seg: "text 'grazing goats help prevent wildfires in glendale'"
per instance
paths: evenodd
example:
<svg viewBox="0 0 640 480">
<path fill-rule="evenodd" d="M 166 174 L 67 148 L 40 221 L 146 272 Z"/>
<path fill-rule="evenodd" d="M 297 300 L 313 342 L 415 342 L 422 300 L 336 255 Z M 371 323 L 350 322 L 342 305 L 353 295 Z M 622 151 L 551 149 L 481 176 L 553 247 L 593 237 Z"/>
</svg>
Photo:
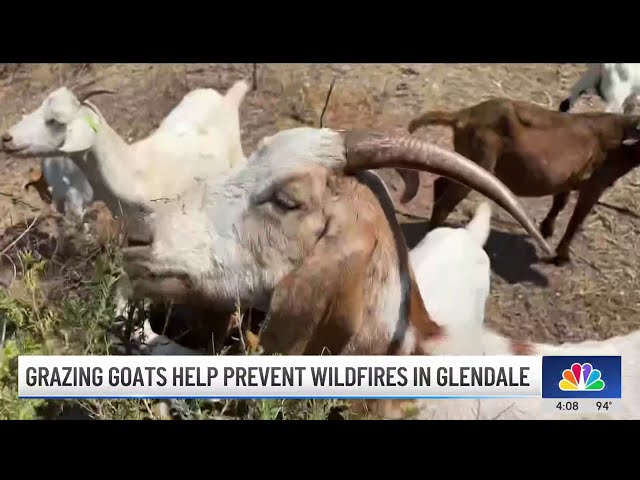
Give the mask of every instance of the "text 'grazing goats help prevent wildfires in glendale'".
<svg viewBox="0 0 640 480">
<path fill-rule="evenodd" d="M 46 357 L 28 356 L 19 358 L 20 392 L 21 397 L 217 397 L 317 397 L 362 397 L 497 396 L 539 396 L 541 389 L 541 361 L 539 357 L 435 357 L 285 356 L 255 357 L 251 356 L 181 357 L 127 356 L 91 357 Z"/>
</svg>

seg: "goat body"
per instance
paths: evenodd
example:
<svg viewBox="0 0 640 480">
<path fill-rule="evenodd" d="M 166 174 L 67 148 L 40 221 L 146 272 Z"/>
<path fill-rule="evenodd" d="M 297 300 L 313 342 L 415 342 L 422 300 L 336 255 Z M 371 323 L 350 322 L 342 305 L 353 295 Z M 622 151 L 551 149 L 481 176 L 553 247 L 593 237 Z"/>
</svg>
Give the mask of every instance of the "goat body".
<svg viewBox="0 0 640 480">
<path fill-rule="evenodd" d="M 447 337 L 470 340 L 467 351 L 471 354 L 475 339 L 465 334 L 464 329 L 483 323 L 486 304 L 490 291 L 490 260 L 483 247 L 489 235 L 491 218 L 491 208 L 489 203 L 483 201 L 477 209 L 475 215 L 465 228 L 440 227 L 430 231 L 410 252 L 411 265 L 415 272 L 415 277 L 427 310 L 436 323 L 447 328 Z"/>
<path fill-rule="evenodd" d="M 540 226 L 544 238 L 552 237 L 556 217 L 567 204 L 570 192 L 578 190 L 579 196 L 575 209 L 565 233 L 558 246 L 554 260 L 557 265 L 568 261 L 570 243 L 594 205 L 605 190 L 621 177 L 637 166 L 640 160 L 640 151 L 638 146 L 640 117 L 607 113 L 589 113 L 569 114 L 553 111 L 529 103 L 497 98 L 454 112 L 431 111 L 414 118 L 408 126 L 411 133 L 422 127 L 432 125 L 450 126 L 453 130 L 455 151 L 469 158 L 485 169 L 492 172 L 518 196 L 531 197 L 553 195 L 553 205 Z M 453 210 L 470 192 L 469 188 L 442 177 L 435 181 L 431 225 L 436 227 L 442 224 Z"/>
<path fill-rule="evenodd" d="M 571 88 L 569 96 L 562 101 L 559 107 L 559 111 L 568 112 L 573 106 L 578 98 L 582 95 L 593 89 L 606 104 L 605 111 L 609 113 L 629 113 L 633 104 L 632 100 L 640 93 L 640 63 L 601 63 L 599 64 L 589 64 L 586 71 Z"/>
<path fill-rule="evenodd" d="M 238 109 L 248 88 L 247 84 L 242 81 L 234 84 L 224 96 L 212 89 L 200 89 L 194 90 L 185 95 L 182 100 L 164 119 L 156 131 L 132 146 L 131 156 L 134 160 L 135 169 L 133 191 L 139 192 L 137 197 L 130 200 L 141 202 L 180 194 L 194 177 L 209 177 L 242 164 L 246 161 L 241 145 L 239 113 Z M 109 182 L 115 185 L 124 185 L 128 180 L 120 178 L 119 170 L 113 170 L 119 180 Z M 130 191 L 124 188 L 119 194 L 126 198 Z"/>
</svg>

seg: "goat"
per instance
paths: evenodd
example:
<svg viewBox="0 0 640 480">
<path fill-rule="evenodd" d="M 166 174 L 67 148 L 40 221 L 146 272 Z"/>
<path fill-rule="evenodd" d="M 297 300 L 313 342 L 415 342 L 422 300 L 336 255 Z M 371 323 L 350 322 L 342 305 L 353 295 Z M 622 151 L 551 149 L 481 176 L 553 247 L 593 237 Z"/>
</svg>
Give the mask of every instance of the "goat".
<svg viewBox="0 0 640 480">
<path fill-rule="evenodd" d="M 136 239 L 136 246 L 125 249 L 125 269 L 138 296 L 167 298 L 182 304 L 215 305 L 219 308 L 232 308 L 237 304 L 269 312 L 259 341 L 267 353 L 320 353 L 324 348 L 335 354 L 375 354 L 390 351 L 421 352 L 421 340 L 438 333 L 438 327 L 429 316 L 417 288 L 404 239 L 391 204 L 380 204 L 375 197 L 389 195 L 379 177 L 364 170 L 389 167 L 422 169 L 447 175 L 481 192 L 512 214 L 547 252 L 551 250 L 510 191 L 490 173 L 460 155 L 410 138 L 394 138 L 354 131 L 346 135 L 327 129 L 295 128 L 264 139 L 244 167 L 220 175 L 189 190 L 181 198 L 156 205 L 149 219 L 152 238 Z"/>
<path fill-rule="evenodd" d="M 93 190 L 94 199 L 104 201 L 111 211 L 118 216 L 123 210 L 126 216 L 158 198 L 178 195 L 187 181 L 200 175 L 212 175 L 246 161 L 240 141 L 238 110 L 248 88 L 246 81 L 238 81 L 223 96 L 213 89 L 196 89 L 186 94 L 181 101 L 163 120 L 157 129 L 148 136 L 132 144 L 128 144 L 109 126 L 101 112 L 88 99 L 94 95 L 115 92 L 104 89 L 87 89 L 87 84 L 72 89 L 61 87 L 50 93 L 40 106 L 11 127 L 2 137 L 4 151 L 13 156 L 37 156 L 66 155 L 85 173 Z"/>
<path fill-rule="evenodd" d="M 468 340 L 476 340 L 458 329 L 483 323 L 486 306 L 490 291 L 490 259 L 483 248 L 490 234 L 491 208 L 489 202 L 483 202 L 476 210 L 474 217 L 464 228 L 439 227 L 430 231 L 409 253 L 412 267 L 415 272 L 416 281 L 423 298 L 427 310 L 435 322 L 447 328 L 449 338 Z M 456 329 L 456 334 L 452 334 L 451 329 Z"/>
<path fill-rule="evenodd" d="M 560 103 L 559 112 L 568 112 L 580 96 L 594 88 L 596 94 L 606 103 L 605 112 L 610 113 L 631 113 L 634 98 L 640 93 L 640 63 L 603 63 L 599 64 L 589 64 L 585 72 L 570 89 L 570 94 Z"/>
<path fill-rule="evenodd" d="M 411 250 L 410 255 L 417 283 L 427 310 L 436 323 L 445 328 L 446 336 L 431 345 L 430 355 L 506 355 L 523 354 L 544 356 L 561 355 L 566 356 L 621 355 L 623 359 L 623 386 L 624 410 L 618 414 L 583 414 L 568 416 L 563 413 L 552 413 L 543 410 L 542 399 L 463 399 L 367 402 L 354 405 L 355 412 L 394 418 L 409 415 L 416 419 L 555 419 L 640 418 L 640 331 L 600 341 L 588 341 L 556 345 L 515 342 L 484 326 L 484 312 L 490 289 L 490 261 L 483 247 L 489 235 L 491 210 L 488 203 L 483 202 L 477 209 L 473 219 L 463 228 L 440 227 L 430 231 L 418 245 Z M 407 414 L 406 408 L 413 412 Z"/>
<path fill-rule="evenodd" d="M 413 134 L 418 128 L 430 125 L 450 126 L 453 130 L 453 140 L 455 151 L 471 159 L 485 169 L 493 173 L 516 195 L 526 197 L 554 196 L 552 206 L 540 225 L 540 230 L 545 239 L 552 237 L 557 216 L 565 207 L 572 191 L 579 191 L 577 203 L 564 235 L 559 243 L 552 261 L 559 266 L 570 261 L 570 244 L 594 205 L 606 189 L 639 164 L 640 116 L 605 113 L 582 113 L 568 114 L 546 109 L 533 104 L 501 98 L 494 98 L 454 112 L 428 111 L 410 120 L 408 131 Z M 441 177 L 434 182 L 433 205 L 430 223 L 434 228 L 441 225 L 455 208 L 470 192 L 469 188 Z M 404 176 L 410 175 L 415 177 L 408 188 L 415 195 L 419 172 L 413 171 Z"/>
<path fill-rule="evenodd" d="M 58 213 L 71 215 L 77 218 L 82 218 L 87 207 L 93 199 L 93 189 L 80 168 L 70 159 L 66 157 L 46 157 L 41 160 L 40 167 L 30 173 L 30 181 L 23 185 L 23 189 L 35 188 L 42 201 L 48 204 L 52 204 Z"/>
<path fill-rule="evenodd" d="M 483 328 L 483 305 L 488 292 L 489 261 L 482 249 L 490 227 L 490 209 L 482 205 L 466 229 L 434 229 L 409 255 L 385 184 L 370 169 L 393 167 L 424 169 L 441 173 L 481 191 L 511 213 L 548 250 L 514 197 L 493 175 L 455 153 L 409 138 L 392 138 L 361 132 L 342 134 L 326 129 L 301 128 L 284 131 L 263 140 L 245 167 L 212 180 L 179 201 L 158 205 L 151 218 L 154 236 L 150 243 L 125 248 L 125 268 L 138 296 L 161 296 L 184 302 L 256 305 L 269 312 L 259 339 L 265 354 L 343 354 L 368 355 L 401 354 L 521 354 L 528 349 L 537 354 L 538 345 L 521 345 Z M 443 412 L 450 418 L 476 416 L 476 403 L 455 402 L 419 404 L 425 419 Z M 601 352 L 610 345 L 624 352 L 624 375 L 634 380 L 625 382 L 627 397 L 635 393 L 633 385 L 639 385 L 630 348 L 618 341 L 596 343 L 592 350 Z M 428 277 L 445 273 L 441 290 Z M 385 416 L 397 416 L 392 404 L 381 409 Z M 498 401 L 487 400 L 486 412 L 493 412 Z M 456 303 L 468 303 L 470 308 L 451 305 Z M 553 355 L 553 346 L 543 346 Z"/>
<path fill-rule="evenodd" d="M 220 172 L 247 162 L 242 149 L 240 134 L 239 109 L 249 86 L 245 81 L 235 82 L 223 96 L 214 89 L 196 89 L 186 94 L 177 106 L 168 113 L 156 130 L 145 138 L 129 145 L 109 126 L 101 112 L 88 99 L 95 95 L 115 92 L 103 89 L 88 89 L 94 80 L 85 84 L 58 88 L 47 96 L 40 106 L 10 128 L 2 137 L 4 151 L 15 156 L 37 156 L 64 155 L 70 158 L 88 179 L 93 190 L 93 200 L 104 202 L 112 213 L 123 221 L 127 236 L 142 225 L 137 220 L 141 212 L 158 199 L 179 195 L 182 189 L 195 176 L 214 176 Z M 226 326 L 220 326 L 216 339 L 220 341 Z M 119 304 L 119 312 L 126 306 L 122 294 Z M 126 279 L 122 279 L 121 292 L 126 292 Z M 219 312 L 208 312 L 210 316 L 218 317 Z"/>
</svg>

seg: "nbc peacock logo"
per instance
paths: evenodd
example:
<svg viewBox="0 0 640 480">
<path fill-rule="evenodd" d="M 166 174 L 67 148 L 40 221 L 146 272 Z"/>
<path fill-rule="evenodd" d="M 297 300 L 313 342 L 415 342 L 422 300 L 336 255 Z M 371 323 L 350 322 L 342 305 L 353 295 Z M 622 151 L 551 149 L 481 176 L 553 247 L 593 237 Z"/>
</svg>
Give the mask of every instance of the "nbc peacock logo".
<svg viewBox="0 0 640 480">
<path fill-rule="evenodd" d="M 590 363 L 578 364 L 580 363 L 573 363 L 570 369 L 565 369 L 563 372 L 563 378 L 559 383 L 560 390 L 565 391 L 601 391 L 605 388 L 605 383 L 601 376 L 600 370 L 594 369 Z"/>
</svg>

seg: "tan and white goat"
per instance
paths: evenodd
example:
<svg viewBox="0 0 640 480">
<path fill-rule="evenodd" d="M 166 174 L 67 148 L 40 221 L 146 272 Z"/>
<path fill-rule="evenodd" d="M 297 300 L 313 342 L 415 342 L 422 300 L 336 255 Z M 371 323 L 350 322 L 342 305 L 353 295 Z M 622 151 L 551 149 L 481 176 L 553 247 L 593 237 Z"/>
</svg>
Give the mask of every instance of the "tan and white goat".
<svg viewBox="0 0 640 480">
<path fill-rule="evenodd" d="M 430 297 L 428 282 L 418 283 L 423 275 L 436 275 L 448 265 L 427 260 L 421 267 L 420 248 L 411 260 L 384 183 L 368 169 L 389 167 L 427 170 L 473 187 L 508 210 L 549 253 L 549 248 L 511 193 L 493 175 L 462 156 L 412 138 L 394 138 L 368 133 L 341 133 L 325 129 L 300 128 L 284 131 L 264 140 L 245 167 L 192 189 L 178 202 L 157 205 L 151 221 L 154 234 L 151 243 L 128 248 L 125 253 L 126 268 L 139 295 L 168 297 L 182 303 L 231 306 L 238 300 L 244 305 L 270 311 L 259 340 L 266 353 L 299 354 L 425 354 L 522 353 L 520 346 L 484 328 L 482 308 L 473 310 L 460 329 L 460 317 L 447 312 L 446 303 L 471 301 L 478 306 L 486 298 L 489 262 L 478 256 L 478 266 L 469 266 L 464 250 L 458 261 L 468 266 L 463 270 L 453 257 L 449 267 L 462 273 L 477 269 L 480 281 L 469 280 L 463 288 L 454 274 L 448 283 L 450 291 Z M 488 230 L 489 215 L 481 210 L 466 237 L 478 255 Z M 438 403 L 435 416 L 440 412 L 450 418 L 471 416 L 461 403 Z M 426 242 L 428 259 L 451 254 L 453 248 L 445 242 Z M 633 343 L 598 342 L 592 352 L 608 348 L 629 352 Z M 638 376 L 634 357 L 624 354 L 624 375 Z M 442 305 L 439 311 L 431 299 L 436 298 Z M 479 295 L 468 295 L 479 284 Z M 539 413 L 533 410 L 526 410 L 533 418 Z M 554 346 L 529 346 L 532 350 Z M 420 405 L 427 413 L 431 404 Z"/>
<path fill-rule="evenodd" d="M 238 300 L 242 306 L 271 312 L 260 342 L 267 352 L 318 353 L 326 349 L 334 353 L 353 353 L 422 352 L 422 341 L 440 331 L 427 313 L 418 291 L 403 235 L 396 221 L 393 206 L 380 203 L 376 197 L 388 194 L 379 178 L 366 170 L 389 167 L 423 169 L 451 177 L 481 192 L 509 211 L 547 251 L 551 251 L 512 193 L 490 173 L 460 155 L 411 138 L 390 138 L 374 134 L 353 132 L 345 135 L 329 129 L 296 128 L 265 138 L 244 167 L 191 187 L 179 200 L 157 204 L 152 218 L 153 243 L 126 250 L 132 282 L 144 294 L 171 298 L 178 303 L 212 304 L 220 309 L 233 308 Z"/>
</svg>

